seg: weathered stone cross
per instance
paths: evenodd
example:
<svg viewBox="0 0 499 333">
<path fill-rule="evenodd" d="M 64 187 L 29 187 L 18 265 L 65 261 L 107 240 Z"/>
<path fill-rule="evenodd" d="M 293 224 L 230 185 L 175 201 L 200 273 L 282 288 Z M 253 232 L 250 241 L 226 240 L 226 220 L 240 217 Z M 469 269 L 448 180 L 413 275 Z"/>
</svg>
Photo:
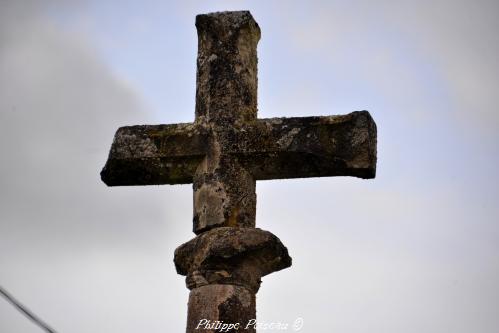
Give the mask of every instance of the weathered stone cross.
<svg viewBox="0 0 499 333">
<path fill-rule="evenodd" d="M 376 165 L 376 125 L 367 110 L 339 116 L 257 119 L 257 44 L 260 38 L 260 29 L 248 11 L 212 13 L 195 17 L 198 37 L 197 81 L 195 122 L 183 124 L 130 126 L 118 129 L 106 164 L 101 173 L 102 179 L 108 186 L 194 183 L 194 209 L 193 230 L 197 237 L 176 249 L 174 261 L 179 274 L 187 275 L 186 282 L 191 292 L 189 298 L 187 332 L 205 331 L 216 332 L 216 321 L 244 326 L 256 316 L 255 295 L 259 288 L 262 276 L 290 266 L 291 260 L 286 249 L 277 237 L 269 232 L 255 228 L 256 201 L 255 180 L 333 176 L 353 176 L 363 178 L 374 178 Z M 249 327 L 248 332 L 255 332 L 254 327 Z"/>
</svg>

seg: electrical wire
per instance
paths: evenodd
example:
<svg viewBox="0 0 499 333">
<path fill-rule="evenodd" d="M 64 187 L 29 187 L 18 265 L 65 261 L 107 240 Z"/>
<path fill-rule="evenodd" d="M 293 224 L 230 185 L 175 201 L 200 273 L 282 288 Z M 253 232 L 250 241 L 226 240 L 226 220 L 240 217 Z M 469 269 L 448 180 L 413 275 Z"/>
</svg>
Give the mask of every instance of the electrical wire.
<svg viewBox="0 0 499 333">
<path fill-rule="evenodd" d="M 0 294 L 10 303 L 18 310 L 38 326 L 44 330 L 48 333 L 56 333 L 56 331 L 38 317 L 31 311 L 28 309 L 17 300 L 8 292 L 3 288 L 0 285 Z"/>
</svg>

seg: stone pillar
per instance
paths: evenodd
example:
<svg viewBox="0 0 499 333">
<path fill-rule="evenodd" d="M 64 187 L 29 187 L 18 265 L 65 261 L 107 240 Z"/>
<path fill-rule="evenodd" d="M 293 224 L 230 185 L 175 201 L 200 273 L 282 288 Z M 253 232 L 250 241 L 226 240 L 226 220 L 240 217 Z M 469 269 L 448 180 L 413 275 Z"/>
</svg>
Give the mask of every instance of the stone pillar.
<svg viewBox="0 0 499 333">
<path fill-rule="evenodd" d="M 186 275 L 186 285 L 191 290 L 188 305 L 187 333 L 204 332 L 210 333 L 219 332 L 222 326 L 229 329 L 228 332 L 234 332 L 246 327 L 249 321 L 256 318 L 256 302 L 255 297 L 261 282 L 261 277 L 271 273 L 291 266 L 291 259 L 286 248 L 275 235 L 257 228 L 221 227 L 203 233 L 176 249 L 174 260 L 178 274 Z M 244 332 L 256 332 L 251 327 Z"/>
<path fill-rule="evenodd" d="M 248 11 L 214 13 L 196 16 L 198 47 L 195 125 L 206 129 L 211 134 L 206 138 L 207 146 L 206 153 L 193 175 L 194 205 L 193 230 L 198 236 L 176 249 L 174 259 L 178 274 L 186 275 L 186 283 L 190 291 L 188 309 L 187 332 L 234 332 L 245 328 L 250 320 L 256 319 L 256 294 L 260 286 L 262 276 L 290 266 L 291 260 L 286 249 L 277 237 L 268 232 L 255 228 L 256 204 L 256 182 L 252 174 L 241 165 L 238 154 L 231 154 L 237 139 L 227 129 L 241 129 L 248 122 L 257 121 L 257 44 L 260 38 L 260 29 Z M 256 332 L 251 327 L 244 332 Z"/>
<path fill-rule="evenodd" d="M 223 331 L 233 332 L 245 328 L 251 320 L 256 318 L 256 307 L 255 294 L 244 287 L 230 284 L 209 284 L 192 289 L 189 296 L 187 324 L 187 332 L 207 332 L 211 333 Z M 250 327 L 244 332 L 255 333 L 255 329 Z"/>
</svg>

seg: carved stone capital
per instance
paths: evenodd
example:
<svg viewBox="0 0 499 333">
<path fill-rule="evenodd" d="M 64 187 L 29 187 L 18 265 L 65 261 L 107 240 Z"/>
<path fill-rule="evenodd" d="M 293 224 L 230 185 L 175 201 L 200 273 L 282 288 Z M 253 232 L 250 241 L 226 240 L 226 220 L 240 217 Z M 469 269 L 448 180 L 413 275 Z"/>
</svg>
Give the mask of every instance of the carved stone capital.
<svg viewBox="0 0 499 333">
<path fill-rule="evenodd" d="M 188 288 L 192 289 L 211 284 L 226 284 L 242 286 L 255 293 L 259 290 L 262 277 L 271 273 L 291 266 L 292 259 L 288 254 L 287 249 L 276 236 L 269 232 L 256 228 L 221 227 L 205 232 L 179 247 L 175 251 L 174 261 L 178 273 L 186 276 L 186 284 Z"/>
</svg>

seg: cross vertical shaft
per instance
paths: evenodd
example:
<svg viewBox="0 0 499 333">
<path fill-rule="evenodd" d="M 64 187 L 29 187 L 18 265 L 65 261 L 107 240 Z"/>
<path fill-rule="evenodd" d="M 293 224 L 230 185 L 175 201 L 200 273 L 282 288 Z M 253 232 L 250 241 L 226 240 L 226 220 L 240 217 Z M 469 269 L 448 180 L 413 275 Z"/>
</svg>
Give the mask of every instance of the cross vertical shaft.
<svg viewBox="0 0 499 333">
<path fill-rule="evenodd" d="M 211 128 L 207 154 L 196 170 L 193 181 L 194 197 L 194 232 L 198 233 L 219 226 L 231 226 L 254 227 L 256 211 L 256 182 L 253 176 L 243 168 L 234 156 L 226 153 L 230 139 L 222 130 L 231 127 L 240 127 L 246 123 L 257 119 L 257 44 L 260 38 L 260 29 L 249 12 L 204 14 L 196 16 L 196 25 L 198 34 L 197 83 L 195 121 Z"/>
<path fill-rule="evenodd" d="M 197 168 L 193 178 L 194 204 L 193 231 L 198 234 L 217 227 L 255 227 L 256 205 L 256 180 L 239 162 L 236 157 L 228 153 L 230 138 L 223 129 L 240 127 L 244 124 L 257 119 L 257 44 L 260 38 L 260 29 L 248 12 L 202 14 L 196 17 L 196 26 L 198 33 L 198 48 L 195 122 L 210 128 L 208 149 L 204 158 Z M 204 331 L 212 332 L 209 325 L 218 322 L 228 324 L 247 323 L 256 317 L 256 304 L 255 295 L 260 281 L 246 281 L 236 275 L 237 268 L 232 263 L 225 263 L 221 265 L 211 264 L 199 269 L 190 268 L 186 270 L 188 287 L 192 288 L 189 298 L 188 309 L 187 332 L 192 333 L 199 329 L 203 320 L 208 320 L 208 326 L 201 327 Z M 229 228 L 223 235 L 217 231 L 211 234 L 213 238 L 208 247 L 231 234 Z M 247 275 L 256 275 L 246 268 L 239 270 Z M 197 254 L 197 247 L 188 250 L 190 255 Z M 248 288 L 245 282 L 253 283 L 254 289 Z M 181 250 L 176 250 L 176 259 L 180 258 Z M 209 262 L 202 254 L 203 261 Z M 256 331 L 250 328 L 249 332 Z"/>
</svg>

